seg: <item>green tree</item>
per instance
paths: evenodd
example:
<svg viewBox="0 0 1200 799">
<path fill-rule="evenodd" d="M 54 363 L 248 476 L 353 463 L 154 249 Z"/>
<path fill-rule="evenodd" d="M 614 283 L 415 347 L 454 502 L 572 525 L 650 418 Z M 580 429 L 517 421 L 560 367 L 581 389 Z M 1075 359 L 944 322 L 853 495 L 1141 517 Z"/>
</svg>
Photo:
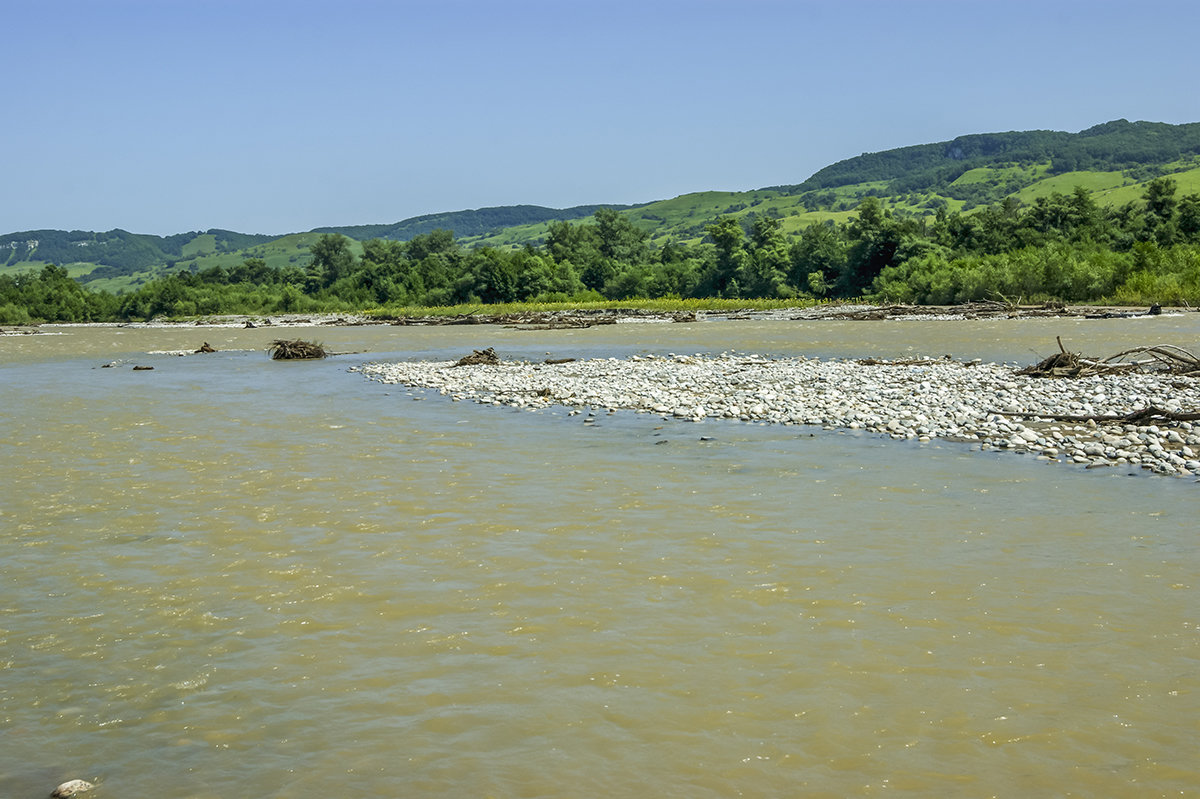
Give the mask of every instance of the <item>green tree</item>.
<svg viewBox="0 0 1200 799">
<path fill-rule="evenodd" d="M 1177 186 L 1174 180 L 1164 177 L 1148 181 L 1143 196 L 1145 203 L 1145 226 L 1146 238 L 1151 238 L 1161 245 L 1167 246 L 1175 242 L 1179 237 L 1179 231 L 1175 219 L 1177 203 L 1175 196 Z"/>
<path fill-rule="evenodd" d="M 847 256 L 847 244 L 840 230 L 831 224 L 814 223 L 804 230 L 799 241 L 792 245 L 789 255 L 790 263 L 788 278 L 791 285 L 806 289 L 816 296 L 823 296 L 832 289 L 837 278 L 844 270 Z"/>
<path fill-rule="evenodd" d="M 1155 220 L 1155 227 L 1170 222 L 1174 216 L 1176 205 L 1175 195 L 1177 186 L 1173 179 L 1165 177 L 1161 177 L 1150 181 L 1146 184 L 1143 196 L 1145 202 L 1147 215 Z"/>
<path fill-rule="evenodd" d="M 557 221 L 549 223 L 545 249 L 556 262 L 572 264 L 586 288 L 598 290 L 615 275 L 611 260 L 602 255 L 599 238 L 595 225 L 574 224 L 564 221 Z"/>
<path fill-rule="evenodd" d="M 340 279 L 349 275 L 356 264 L 356 259 L 351 249 L 350 240 L 344 236 L 337 234 L 325 234 L 310 248 L 311 260 L 307 273 L 306 289 L 310 293 L 330 286 Z"/>
<path fill-rule="evenodd" d="M 894 264 L 909 227 L 884 210 L 877 198 L 868 197 L 860 204 L 858 216 L 847 225 L 847 234 L 850 244 L 844 269 L 838 279 L 838 291 L 844 296 L 856 296 L 862 293 L 885 268 Z"/>
<path fill-rule="evenodd" d="M 796 294 L 787 283 L 787 273 L 790 263 L 788 248 L 779 220 L 769 216 L 757 216 L 752 223 L 750 245 L 748 257 L 743 259 L 739 281 L 744 295 L 752 297 L 778 298 Z"/>
<path fill-rule="evenodd" d="M 519 275 L 511 256 L 494 248 L 486 247 L 474 252 L 470 259 L 470 271 L 474 278 L 474 288 L 473 293 L 481 302 L 488 303 L 512 302 L 518 299 Z"/>
<path fill-rule="evenodd" d="M 610 208 L 600 208 L 594 214 L 597 244 L 600 253 L 605 259 L 626 264 L 639 264 L 647 261 L 647 244 L 648 234 L 631 223 L 628 218 Z"/>
<path fill-rule="evenodd" d="M 746 259 L 745 234 L 739 220 L 731 216 L 722 216 L 705 228 L 708 237 L 715 249 L 715 257 L 702 279 L 700 287 L 705 296 L 720 297 L 739 297 L 741 290 L 737 279 Z"/>
<path fill-rule="evenodd" d="M 1177 221 L 1179 232 L 1187 242 L 1200 242 L 1200 194 L 1188 194 L 1180 200 L 1177 213 Z"/>
</svg>

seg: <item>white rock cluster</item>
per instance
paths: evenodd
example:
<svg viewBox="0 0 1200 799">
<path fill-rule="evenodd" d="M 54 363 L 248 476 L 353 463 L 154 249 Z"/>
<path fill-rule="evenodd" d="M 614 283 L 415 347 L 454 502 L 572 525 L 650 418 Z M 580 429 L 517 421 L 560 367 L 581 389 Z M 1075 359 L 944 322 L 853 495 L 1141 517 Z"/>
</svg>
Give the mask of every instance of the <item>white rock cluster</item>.
<svg viewBox="0 0 1200 799">
<path fill-rule="evenodd" d="M 591 359 L 558 364 L 507 362 L 500 365 L 453 367 L 451 362 L 370 363 L 356 369 L 369 378 L 386 383 L 433 389 L 456 400 L 534 409 L 556 404 L 582 409 L 632 410 L 699 422 L 711 418 L 864 430 L 900 439 L 948 439 L 1032 454 L 1047 460 L 1068 461 L 1090 467 L 1128 465 L 1179 476 L 1200 475 L 1200 423 L 1176 422 L 1146 425 L 1051 421 L 1048 416 L 1122 415 L 1151 406 L 1179 414 L 1200 410 L 1200 379 L 1146 374 L 1130 374 L 1074 379 L 1050 379 L 1019 376 L 1011 366 L 932 360 L 900 364 L 861 364 L 853 361 L 762 357 L 729 352 L 718 356 L 635 356 L 628 359 Z"/>
</svg>

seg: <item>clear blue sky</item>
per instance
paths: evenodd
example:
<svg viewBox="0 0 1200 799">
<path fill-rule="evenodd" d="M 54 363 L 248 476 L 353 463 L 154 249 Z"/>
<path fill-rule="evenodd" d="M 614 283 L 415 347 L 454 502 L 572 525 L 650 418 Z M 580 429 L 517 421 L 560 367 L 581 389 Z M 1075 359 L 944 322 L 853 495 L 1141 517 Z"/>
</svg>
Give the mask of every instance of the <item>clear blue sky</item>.
<svg viewBox="0 0 1200 799">
<path fill-rule="evenodd" d="M 1200 2 L 1078 0 L 793 0 L 393 0 L 2 0 L 0 74 L 4 108 L 0 134 L 0 233 L 45 228 L 174 233 L 218 227 L 253 233 L 287 233 L 328 225 L 387 223 L 426 213 L 511 204 L 637 203 L 708 189 L 743 190 L 801 181 L 823 166 L 854 155 L 981 132 L 1034 129 L 1075 131 L 1116 118 L 1182 123 L 1199 121 Z"/>
</svg>

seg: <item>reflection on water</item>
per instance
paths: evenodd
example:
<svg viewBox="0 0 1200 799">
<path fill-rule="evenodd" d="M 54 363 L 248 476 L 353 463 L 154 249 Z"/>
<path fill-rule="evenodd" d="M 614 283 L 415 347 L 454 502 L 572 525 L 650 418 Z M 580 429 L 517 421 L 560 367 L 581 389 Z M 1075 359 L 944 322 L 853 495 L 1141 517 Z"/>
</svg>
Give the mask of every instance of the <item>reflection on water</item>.
<svg viewBox="0 0 1200 799">
<path fill-rule="evenodd" d="M 529 412 L 478 406 L 367 381 L 345 368 L 382 355 L 448 358 L 487 345 L 511 358 L 736 350 L 831 356 L 919 353 L 1032 362 L 1057 333 L 1099 354 L 1146 342 L 1147 333 L 1105 323 L 1007 323 L 621 325 L 577 331 L 531 332 L 489 328 L 347 328 L 306 331 L 336 350 L 371 352 L 317 363 L 273 363 L 262 352 L 271 330 L 64 330 L 64 336 L 0 339 L 3 571 L 0 610 L 0 796 L 37 797 L 68 777 L 99 778 L 106 795 L 200 797 L 382 795 L 430 796 L 1029 795 L 1129 796 L 1186 795 L 1200 789 L 1194 765 L 1200 569 L 1194 525 L 1200 501 L 1191 481 L 1088 471 L 939 442 L 920 444 L 798 428 L 599 414 L 593 426 L 560 410 Z M 1154 341 L 1190 345 L 1196 326 L 1187 318 L 1155 322 Z M 223 352 L 183 358 L 145 352 L 197 347 L 205 339 Z"/>
</svg>

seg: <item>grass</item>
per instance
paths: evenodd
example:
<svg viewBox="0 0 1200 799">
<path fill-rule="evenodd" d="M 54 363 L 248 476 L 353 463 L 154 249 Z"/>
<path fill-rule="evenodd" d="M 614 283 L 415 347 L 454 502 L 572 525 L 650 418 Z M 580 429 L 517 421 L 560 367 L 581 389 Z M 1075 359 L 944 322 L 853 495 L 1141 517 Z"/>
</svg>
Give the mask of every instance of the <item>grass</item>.
<svg viewBox="0 0 1200 799">
<path fill-rule="evenodd" d="M 1022 202 L 1031 205 L 1038 197 L 1047 197 L 1054 193 L 1069 195 L 1080 186 L 1094 193 L 1094 198 L 1098 204 L 1106 205 L 1110 204 L 1109 195 L 1113 189 L 1127 185 L 1135 185 L 1137 196 L 1143 191 L 1142 184 L 1134 184 L 1120 172 L 1100 172 L 1079 171 L 1065 173 L 1041 179 L 1013 195 Z"/>
<path fill-rule="evenodd" d="M 216 237 L 212 234 L 200 234 L 182 247 L 182 254 L 184 258 L 189 258 L 215 252 L 216 250 Z"/>
<path fill-rule="evenodd" d="M 25 272 L 40 271 L 46 264 L 39 261 L 17 261 L 10 264 L 0 264 L 0 275 L 17 275 Z"/>
<path fill-rule="evenodd" d="M 1144 183 L 1136 183 L 1113 189 L 1102 194 L 1097 194 L 1096 201 L 1104 205 L 1119 206 L 1131 202 L 1140 202 L 1145 189 Z M 1175 197 L 1178 199 L 1186 195 L 1200 193 L 1200 167 L 1182 172 L 1166 175 L 1176 182 L 1177 186 Z"/>
<path fill-rule="evenodd" d="M 1049 170 L 1049 163 L 1026 167 L 1017 165 L 1012 165 L 1004 167 L 984 167 L 968 170 L 953 181 L 951 185 L 961 186 L 982 183 L 1002 182 L 1014 180 L 1025 182 L 1036 181 Z"/>
</svg>

